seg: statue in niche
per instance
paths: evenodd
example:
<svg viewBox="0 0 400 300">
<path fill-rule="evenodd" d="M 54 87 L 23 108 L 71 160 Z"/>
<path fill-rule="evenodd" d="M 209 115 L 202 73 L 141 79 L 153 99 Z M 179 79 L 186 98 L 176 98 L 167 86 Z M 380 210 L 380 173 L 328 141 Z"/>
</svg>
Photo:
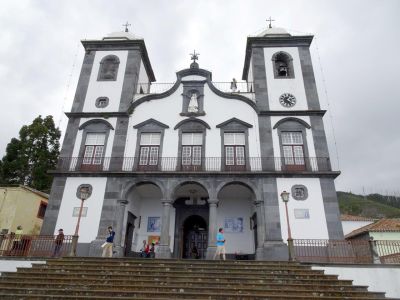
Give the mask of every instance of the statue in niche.
<svg viewBox="0 0 400 300">
<path fill-rule="evenodd" d="M 189 102 L 188 108 L 188 112 L 195 113 L 197 113 L 199 109 L 198 105 L 197 94 L 194 93 L 193 92 Z"/>
</svg>

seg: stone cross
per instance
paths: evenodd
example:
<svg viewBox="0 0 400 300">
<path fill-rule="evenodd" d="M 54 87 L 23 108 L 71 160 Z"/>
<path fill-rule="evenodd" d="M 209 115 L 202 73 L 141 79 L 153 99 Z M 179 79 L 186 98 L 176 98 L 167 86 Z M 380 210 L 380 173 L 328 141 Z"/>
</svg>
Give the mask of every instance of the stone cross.
<svg viewBox="0 0 400 300">
<path fill-rule="evenodd" d="M 272 28 L 272 22 L 276 20 L 273 20 L 270 15 L 269 19 L 265 20 L 268 22 L 269 22 L 269 28 Z"/>
<path fill-rule="evenodd" d="M 125 32 L 128 32 L 128 30 L 129 32 L 128 27 L 132 25 L 131 24 L 130 25 L 127 21 L 126 24 L 121 25 L 125 27 Z"/>
<path fill-rule="evenodd" d="M 191 61 L 192 59 L 194 63 L 200 58 L 197 57 L 201 54 L 195 52 L 195 49 L 194 51 L 191 55 L 190 53 L 191 57 Z"/>
</svg>

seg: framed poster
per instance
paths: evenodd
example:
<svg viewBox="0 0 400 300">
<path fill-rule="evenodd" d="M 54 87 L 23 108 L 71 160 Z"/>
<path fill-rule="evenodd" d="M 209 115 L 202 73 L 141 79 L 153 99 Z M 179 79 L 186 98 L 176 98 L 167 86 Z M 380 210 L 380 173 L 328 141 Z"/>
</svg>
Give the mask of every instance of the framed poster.
<svg viewBox="0 0 400 300">
<path fill-rule="evenodd" d="M 160 232 L 161 230 L 161 218 L 159 217 L 148 217 L 147 232 Z"/>
<path fill-rule="evenodd" d="M 225 232 L 230 233 L 239 233 L 243 232 L 243 217 L 228 217 L 230 218 L 225 218 L 224 224 L 224 228 Z"/>
<path fill-rule="evenodd" d="M 150 235 L 152 236 L 148 236 L 148 243 L 150 246 L 153 242 L 156 245 L 158 245 L 160 240 L 160 236 L 156 236 Z"/>
</svg>

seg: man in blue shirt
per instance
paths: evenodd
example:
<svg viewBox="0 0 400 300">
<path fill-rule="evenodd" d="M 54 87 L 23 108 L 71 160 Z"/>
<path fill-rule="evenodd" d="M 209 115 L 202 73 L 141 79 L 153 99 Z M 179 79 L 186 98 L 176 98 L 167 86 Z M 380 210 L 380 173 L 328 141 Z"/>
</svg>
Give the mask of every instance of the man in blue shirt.
<svg viewBox="0 0 400 300">
<path fill-rule="evenodd" d="M 227 260 L 226 259 L 225 253 L 226 255 L 225 246 L 225 238 L 223 234 L 223 228 L 219 228 L 219 232 L 218 232 L 216 237 L 217 243 L 216 241 L 217 249 L 213 259 L 215 260 L 218 254 L 219 258 L 220 257 L 222 253 L 223 260 Z"/>
<path fill-rule="evenodd" d="M 107 237 L 106 242 L 102 245 L 103 249 L 102 257 L 112 257 L 113 251 L 113 242 L 115 234 L 115 232 L 113 231 L 111 226 L 109 226 L 108 229 L 108 233 L 109 233 Z"/>
</svg>

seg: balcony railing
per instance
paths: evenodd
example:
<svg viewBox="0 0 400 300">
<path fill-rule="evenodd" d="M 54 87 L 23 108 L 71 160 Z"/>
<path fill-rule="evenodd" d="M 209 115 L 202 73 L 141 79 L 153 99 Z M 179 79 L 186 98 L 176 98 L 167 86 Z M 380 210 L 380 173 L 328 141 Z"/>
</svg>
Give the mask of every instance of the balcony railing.
<svg viewBox="0 0 400 300">
<path fill-rule="evenodd" d="M 232 82 L 212 82 L 213 85 L 219 90 L 223 92 L 228 93 L 237 94 L 245 96 L 254 101 L 255 96 L 254 95 L 254 88 L 252 82 L 236 82 L 236 88 L 232 88 Z M 159 94 L 167 91 L 174 86 L 175 82 L 169 83 L 149 83 L 147 82 L 143 83 L 139 82 L 137 87 L 137 91 L 135 95 L 135 99 L 142 97 L 149 94 Z"/>
<path fill-rule="evenodd" d="M 263 172 L 267 171 L 280 172 L 318 172 L 331 171 L 331 166 L 329 158 L 308 157 L 298 158 L 268 157 L 270 158 L 254 157 L 247 158 L 242 164 L 231 165 L 226 163 L 225 157 L 208 157 L 189 160 L 189 165 L 186 157 L 183 161 L 181 157 L 160 157 L 156 159 L 143 162 L 137 157 L 107 157 L 91 159 L 80 157 L 60 157 L 57 168 L 58 171 L 79 172 Z"/>
<path fill-rule="evenodd" d="M 342 240 L 294 239 L 294 256 L 297 261 L 319 263 L 380 263 L 389 264 L 393 263 L 397 264 L 400 263 L 400 241 L 396 240 Z"/>
<path fill-rule="evenodd" d="M 56 242 L 57 236 L 47 235 L 23 235 L 19 236 L 14 234 L 0 234 L 0 256 L 13 256 L 34 257 L 38 257 L 65 256 L 69 254 L 71 250 L 72 236 L 65 235 L 63 240 Z"/>
</svg>

